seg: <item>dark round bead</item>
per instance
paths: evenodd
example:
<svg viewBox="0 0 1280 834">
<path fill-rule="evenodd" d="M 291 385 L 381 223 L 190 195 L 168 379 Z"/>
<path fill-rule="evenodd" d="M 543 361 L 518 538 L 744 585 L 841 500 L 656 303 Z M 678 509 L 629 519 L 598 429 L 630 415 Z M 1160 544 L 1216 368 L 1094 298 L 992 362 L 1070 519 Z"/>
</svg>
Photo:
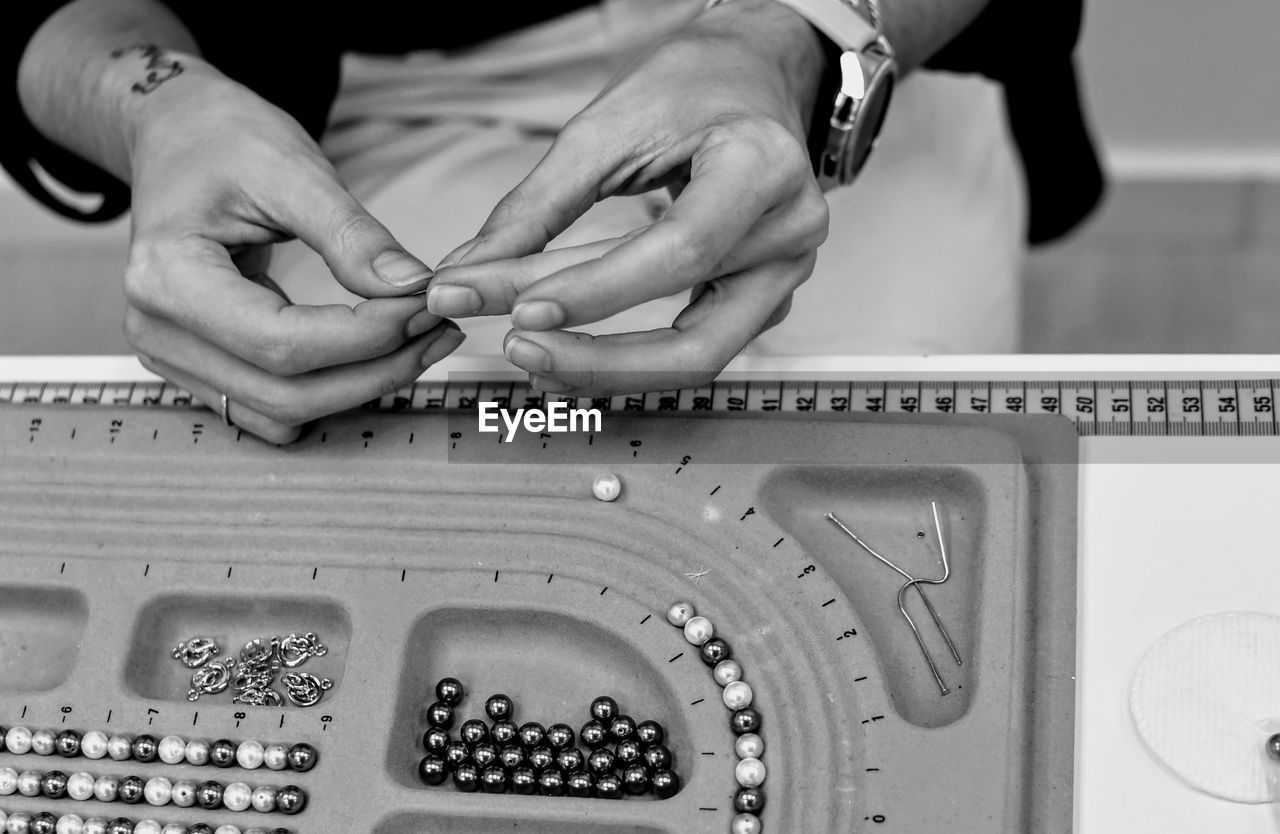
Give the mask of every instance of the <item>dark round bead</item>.
<svg viewBox="0 0 1280 834">
<path fill-rule="evenodd" d="M 430 786 L 437 786 L 443 783 L 447 777 L 449 768 L 444 759 L 438 756 L 429 754 L 420 761 L 418 767 L 418 774 L 421 781 Z"/>
<path fill-rule="evenodd" d="M 642 748 L 639 742 L 633 738 L 629 738 L 617 743 L 615 750 L 619 765 L 624 767 L 641 762 Z"/>
<path fill-rule="evenodd" d="M 144 798 L 145 782 L 140 776 L 127 776 L 120 780 L 117 796 L 119 801 L 129 804 L 135 804 L 140 803 Z"/>
<path fill-rule="evenodd" d="M 71 758 L 79 756 L 81 747 L 81 737 L 78 732 L 71 730 L 64 730 L 55 738 L 55 749 L 58 754 L 64 757 Z"/>
<path fill-rule="evenodd" d="M 281 827 L 270 830 L 269 834 L 294 834 L 289 829 Z M 199 834 L 214 834 L 213 829 L 210 828 L 208 832 L 202 832 Z M 193 829 L 189 828 L 187 834 L 196 834 Z"/>
<path fill-rule="evenodd" d="M 621 741 L 630 737 L 634 734 L 636 726 L 634 719 L 627 715 L 617 715 L 609 725 L 609 730 L 610 738 L 615 741 Z"/>
<path fill-rule="evenodd" d="M 644 766 L 638 764 L 627 768 L 624 772 L 622 779 L 624 787 L 629 794 L 639 795 L 648 791 L 651 785 L 651 778 Z"/>
<path fill-rule="evenodd" d="M 66 796 L 68 777 L 64 772 L 55 770 L 43 773 L 40 783 L 41 795 L 51 799 L 60 799 Z"/>
<path fill-rule="evenodd" d="M 757 732 L 761 725 L 761 717 L 759 712 L 750 706 L 733 712 L 731 719 L 731 727 L 736 736 L 751 732 Z"/>
<path fill-rule="evenodd" d="M 8 730 L 2 725 L 0 725 L 0 752 L 3 752 L 5 749 L 5 742 Z"/>
<path fill-rule="evenodd" d="M 514 770 L 511 775 L 511 783 L 515 793 L 522 795 L 531 795 L 537 793 L 538 787 L 538 778 L 533 769 L 526 767 L 522 767 Z"/>
<path fill-rule="evenodd" d="M 285 785 L 278 790 L 276 798 L 277 809 L 288 816 L 300 813 L 307 805 L 308 797 L 305 791 L 296 785 Z"/>
<path fill-rule="evenodd" d="M 432 727 L 425 732 L 423 736 L 423 748 L 430 753 L 441 755 L 452 739 L 448 731 L 438 727 Z"/>
<path fill-rule="evenodd" d="M 554 750 L 560 750 L 572 746 L 576 739 L 576 735 L 573 729 L 566 724 L 560 723 L 549 725 L 546 732 L 546 740 L 548 745 Z"/>
<path fill-rule="evenodd" d="M 490 766 L 484 770 L 481 779 L 482 787 L 485 792 L 496 794 L 506 793 L 508 789 L 509 783 L 506 772 L 501 766 Z"/>
<path fill-rule="evenodd" d="M 117 818 L 108 822 L 106 830 L 107 834 L 133 834 L 134 827 L 134 823 L 130 820 L 126 818 Z"/>
<path fill-rule="evenodd" d="M 730 658 L 732 653 L 729 644 L 721 638 L 713 637 L 702 645 L 700 649 L 700 655 L 703 662 L 709 667 L 713 667 L 722 661 Z"/>
<path fill-rule="evenodd" d="M 587 760 L 587 769 L 598 776 L 611 772 L 615 769 L 616 759 L 615 753 L 607 748 L 600 748 L 592 752 Z"/>
<path fill-rule="evenodd" d="M 135 737 L 131 745 L 132 757 L 139 762 L 148 763 L 154 762 L 158 757 L 158 742 L 155 737 L 147 734 L 143 734 Z"/>
<path fill-rule="evenodd" d="M 458 766 L 454 771 L 452 776 L 455 787 L 464 792 L 474 792 L 479 788 L 480 770 L 473 764 L 468 762 Z"/>
<path fill-rule="evenodd" d="M 509 720 L 501 720 L 493 723 L 490 732 L 493 743 L 501 747 L 509 745 L 513 743 L 518 743 L 519 735 L 519 728 L 515 723 Z"/>
<path fill-rule="evenodd" d="M 606 696 L 602 696 L 593 700 L 590 706 L 590 713 L 593 719 L 602 723 L 606 724 L 618 715 L 619 709 L 617 702 L 613 698 Z"/>
<path fill-rule="evenodd" d="M 444 751 L 443 757 L 447 765 L 452 769 L 470 761 L 470 750 L 465 743 L 459 740 L 454 740 L 449 743 Z"/>
<path fill-rule="evenodd" d="M 584 755 L 580 749 L 575 747 L 571 747 L 562 750 L 557 754 L 556 759 L 557 765 L 564 773 L 569 774 L 582 770 L 585 765 L 585 759 Z"/>
<path fill-rule="evenodd" d="M 567 787 L 570 795 L 574 797 L 589 798 L 595 796 L 595 782 L 594 778 L 591 774 L 584 771 L 579 771 L 570 774 L 566 780 Z"/>
<path fill-rule="evenodd" d="M 740 813 L 758 814 L 763 808 L 765 804 L 765 795 L 760 788 L 744 788 L 738 790 L 734 798 L 734 807 Z"/>
<path fill-rule="evenodd" d="M 661 724 L 655 721 L 650 720 L 646 720 L 637 725 L 635 734 L 637 739 L 643 746 L 647 746 L 655 744 L 663 744 L 665 740 L 665 731 Z"/>
<path fill-rule="evenodd" d="M 501 765 L 509 770 L 514 770 L 523 766 L 526 761 L 526 752 L 522 747 L 512 744 L 501 748 L 499 755 L 499 761 Z"/>
<path fill-rule="evenodd" d="M 314 768 L 318 761 L 318 752 L 312 745 L 304 743 L 297 743 L 290 748 L 287 754 L 287 760 L 290 768 L 296 772 L 307 772 Z"/>
<path fill-rule="evenodd" d="M 678 775 L 672 771 L 663 769 L 653 774 L 652 781 L 652 787 L 655 794 L 661 799 L 667 799 L 679 792 L 681 785 Z"/>
<path fill-rule="evenodd" d="M 225 739 L 218 739 L 210 746 L 209 755 L 209 761 L 215 766 L 221 768 L 231 767 L 236 761 L 236 746 L 232 741 Z"/>
<path fill-rule="evenodd" d="M 514 710 L 514 705 L 512 699 L 504 694 L 494 694 L 487 699 L 485 706 L 485 712 L 492 721 L 507 720 L 512 718 Z"/>
<path fill-rule="evenodd" d="M 58 817 L 49 812 L 41 812 L 32 817 L 28 824 L 28 831 L 32 834 L 55 834 L 57 825 Z"/>
<path fill-rule="evenodd" d="M 201 783 L 197 788 L 196 796 L 197 802 L 201 807 L 207 810 L 215 810 L 221 807 L 222 803 L 223 785 L 216 781 L 210 780 Z"/>
<path fill-rule="evenodd" d="M 550 767 L 539 776 L 539 791 L 542 796 L 563 796 L 567 793 L 567 789 L 564 777 L 559 770 Z"/>
<path fill-rule="evenodd" d="M 616 775 L 611 773 L 597 775 L 596 786 L 596 794 L 598 798 L 607 799 L 622 799 L 623 793 L 622 780 Z"/>
<path fill-rule="evenodd" d="M 472 719 L 463 723 L 459 731 L 460 737 L 467 745 L 472 747 L 489 741 L 489 729 L 487 724 L 483 721 L 479 719 Z"/>
<path fill-rule="evenodd" d="M 535 771 L 540 772 L 554 765 L 556 756 L 554 752 L 544 746 L 535 748 L 528 753 L 528 761 L 530 765 Z"/>
<path fill-rule="evenodd" d="M 659 771 L 670 770 L 673 762 L 673 757 L 670 751 L 665 745 L 655 744 L 645 749 L 643 753 L 643 762 L 652 771 Z"/>
<path fill-rule="evenodd" d="M 608 741 L 608 732 L 605 726 L 600 722 L 593 720 L 583 725 L 579 732 L 579 740 L 586 746 L 591 749 L 595 749 L 600 747 Z"/>
<path fill-rule="evenodd" d="M 472 760 L 482 771 L 496 762 L 498 758 L 498 749 L 490 743 L 481 743 L 472 748 L 471 753 Z"/>
<path fill-rule="evenodd" d="M 437 700 L 456 707 L 460 703 L 464 696 L 465 692 L 462 684 L 457 678 L 447 677 L 442 679 L 436 684 L 435 693 Z"/>
<path fill-rule="evenodd" d="M 214 834 L 215 831 L 213 827 L 204 823 L 198 823 L 187 828 L 187 834 Z"/>
<path fill-rule="evenodd" d="M 1273 759 L 1280 760 L 1280 733 L 1276 733 L 1268 738 L 1266 744 L 1266 750 L 1268 755 Z"/>
<path fill-rule="evenodd" d="M 454 722 L 455 717 L 454 708 L 445 702 L 438 701 L 431 704 L 426 711 L 426 716 L 427 722 L 430 727 L 437 727 L 447 730 L 451 728 Z"/>
<path fill-rule="evenodd" d="M 520 743 L 527 749 L 531 750 L 538 747 L 543 746 L 546 740 L 546 730 L 542 725 L 536 722 L 527 722 L 519 727 L 519 731 Z"/>
</svg>

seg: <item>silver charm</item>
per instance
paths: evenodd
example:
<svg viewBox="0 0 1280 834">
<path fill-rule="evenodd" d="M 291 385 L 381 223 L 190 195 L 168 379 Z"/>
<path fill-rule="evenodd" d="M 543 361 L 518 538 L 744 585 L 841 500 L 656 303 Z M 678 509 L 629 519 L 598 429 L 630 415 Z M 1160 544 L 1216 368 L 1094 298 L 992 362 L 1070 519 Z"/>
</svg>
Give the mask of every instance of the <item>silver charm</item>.
<svg viewBox="0 0 1280 834">
<path fill-rule="evenodd" d="M 265 641 L 260 638 L 254 638 L 246 643 L 240 652 L 240 662 L 242 666 L 253 668 L 267 666 L 274 670 L 279 668 L 279 661 L 277 655 L 279 644 L 278 638 L 272 637 L 269 641 Z"/>
<path fill-rule="evenodd" d="M 271 707 L 278 706 L 284 701 L 279 693 L 268 687 L 250 688 L 238 692 L 232 700 L 233 703 L 255 706 L 262 706 Z"/>
<path fill-rule="evenodd" d="M 195 637 L 178 644 L 171 653 L 174 658 L 179 660 L 188 668 L 195 669 L 205 665 L 214 657 L 221 653 L 221 647 L 215 640 L 203 637 Z"/>
<path fill-rule="evenodd" d="M 327 654 L 329 648 L 320 643 L 318 636 L 311 631 L 302 636 L 292 633 L 278 642 L 278 657 L 283 666 L 287 668 L 294 668 L 304 663 L 311 657 L 322 657 Z"/>
<path fill-rule="evenodd" d="M 231 677 L 231 668 L 237 663 L 233 657 L 212 663 L 197 670 L 193 675 L 191 681 L 191 688 L 187 694 L 187 700 L 196 702 L 202 695 L 221 693 L 228 688 Z"/>
<path fill-rule="evenodd" d="M 269 669 L 262 671 L 255 669 L 247 669 L 241 666 L 232 683 L 233 688 L 238 692 L 244 692 L 250 690 L 257 690 L 269 688 L 274 683 L 275 673 Z"/>
<path fill-rule="evenodd" d="M 309 673 L 288 673 L 282 676 L 282 681 L 286 688 L 286 693 L 290 702 L 299 707 L 308 707 L 313 706 L 321 700 L 324 692 L 332 688 L 333 684 L 332 680 L 318 677 Z"/>
</svg>

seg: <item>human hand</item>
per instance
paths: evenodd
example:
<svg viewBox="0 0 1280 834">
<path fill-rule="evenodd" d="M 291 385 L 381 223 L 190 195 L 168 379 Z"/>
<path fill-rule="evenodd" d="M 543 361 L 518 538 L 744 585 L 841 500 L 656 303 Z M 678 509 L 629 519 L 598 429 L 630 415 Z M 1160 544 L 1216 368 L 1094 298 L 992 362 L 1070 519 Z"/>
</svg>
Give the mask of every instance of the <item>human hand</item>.
<svg viewBox="0 0 1280 834">
<path fill-rule="evenodd" d="M 811 170 L 805 136 L 823 62 L 818 36 L 800 16 L 771 0 L 743 0 L 713 9 L 649 49 L 567 125 L 538 167 L 497 205 L 477 236 L 442 261 L 428 295 L 428 310 L 444 317 L 511 313 L 513 327 L 504 344 L 504 354 L 545 390 L 581 395 L 601 395 L 700 384 L 715 376 L 751 339 L 786 316 L 792 292 L 809 276 L 827 231 L 827 207 Z M 677 196 L 665 218 L 625 238 L 547 252 L 540 251 L 596 201 L 615 194 L 634 194 L 666 186 Z M 562 329 L 595 321 L 681 290 L 691 290 L 691 301 L 668 329 L 594 337 Z"/>
</svg>

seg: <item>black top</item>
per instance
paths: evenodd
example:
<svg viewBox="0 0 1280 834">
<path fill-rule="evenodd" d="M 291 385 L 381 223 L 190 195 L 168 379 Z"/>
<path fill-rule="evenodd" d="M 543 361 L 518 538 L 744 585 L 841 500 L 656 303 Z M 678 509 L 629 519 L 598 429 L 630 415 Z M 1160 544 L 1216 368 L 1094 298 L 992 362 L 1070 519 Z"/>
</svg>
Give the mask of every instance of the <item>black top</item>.
<svg viewBox="0 0 1280 834">
<path fill-rule="evenodd" d="M 542 0 L 536 3 L 491 1 L 478 10 L 467 4 L 454 5 L 448 27 L 428 25 L 405 14 L 405 3 L 392 0 L 361 0 L 358 15 L 317 15 L 314 3 L 234 0 L 164 0 L 192 31 L 206 60 L 294 116 L 313 137 L 320 137 L 339 86 L 340 56 L 346 51 L 391 55 L 416 50 L 461 48 L 589 4 L 592 0 Z M 1081 221 L 1100 200 L 1104 180 L 1083 117 L 1072 57 L 1081 27 L 1083 0 L 992 0 L 975 22 L 926 63 L 929 68 L 985 75 L 1003 85 L 1010 126 L 1026 172 L 1030 196 L 1029 242 L 1038 243 L 1060 237 Z M 84 221 L 106 221 L 129 210 L 129 189 L 118 179 L 42 137 L 23 114 L 17 95 L 17 68 L 27 42 L 47 17 L 70 0 L 28 0 L 7 10 L 8 23 L 0 29 L 0 76 L 12 79 L 0 86 L 0 164 L 32 196 L 61 215 Z M 86 214 L 58 199 L 37 181 L 31 165 L 33 161 L 71 190 L 104 196 L 99 209 Z"/>
</svg>

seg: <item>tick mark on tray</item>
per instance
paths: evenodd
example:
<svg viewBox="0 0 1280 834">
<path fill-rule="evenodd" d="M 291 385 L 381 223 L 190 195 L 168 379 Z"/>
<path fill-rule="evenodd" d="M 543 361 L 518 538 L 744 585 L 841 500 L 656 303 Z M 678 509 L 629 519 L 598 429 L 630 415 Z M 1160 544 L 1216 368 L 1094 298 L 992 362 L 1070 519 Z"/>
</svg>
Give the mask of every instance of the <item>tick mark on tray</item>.
<svg viewBox="0 0 1280 834">
<path fill-rule="evenodd" d="M 549 574 L 547 581 L 547 584 L 550 584 L 554 575 L 555 574 Z"/>
<path fill-rule="evenodd" d="M 649 614 L 644 617 L 640 622 L 641 625 L 647 623 L 652 616 L 653 615 Z"/>
<path fill-rule="evenodd" d="M 229 565 L 227 573 L 227 579 L 231 578 L 233 567 Z"/>
<path fill-rule="evenodd" d="M 721 489 L 722 485 L 718 485 L 716 488 L 711 491 L 710 495 L 714 496 L 717 492 Z"/>
<path fill-rule="evenodd" d="M 778 539 L 773 545 L 772 548 L 777 548 L 785 539 L 785 537 Z"/>
<path fill-rule="evenodd" d="M 494 578 L 493 582 L 497 583 L 499 579 L 499 575 L 500 571 L 499 570 L 495 570 Z"/>
<path fill-rule="evenodd" d="M 149 569 L 150 567 L 149 563 L 145 566 L 144 571 L 144 577 L 147 577 L 149 573 Z"/>
<path fill-rule="evenodd" d="M 684 652 L 680 652 L 680 653 L 671 658 L 668 662 L 671 663 L 675 662 L 677 660 L 684 655 Z"/>
<path fill-rule="evenodd" d="M 701 703 L 705 700 L 704 698 L 700 698 L 690 703 L 691 706 L 697 705 Z"/>
<path fill-rule="evenodd" d="M 602 590 L 599 595 L 602 596 L 607 592 L 609 586 L 605 586 Z"/>
<path fill-rule="evenodd" d="M 824 608 L 834 603 L 837 599 L 833 598 L 824 603 L 820 606 Z"/>
</svg>

